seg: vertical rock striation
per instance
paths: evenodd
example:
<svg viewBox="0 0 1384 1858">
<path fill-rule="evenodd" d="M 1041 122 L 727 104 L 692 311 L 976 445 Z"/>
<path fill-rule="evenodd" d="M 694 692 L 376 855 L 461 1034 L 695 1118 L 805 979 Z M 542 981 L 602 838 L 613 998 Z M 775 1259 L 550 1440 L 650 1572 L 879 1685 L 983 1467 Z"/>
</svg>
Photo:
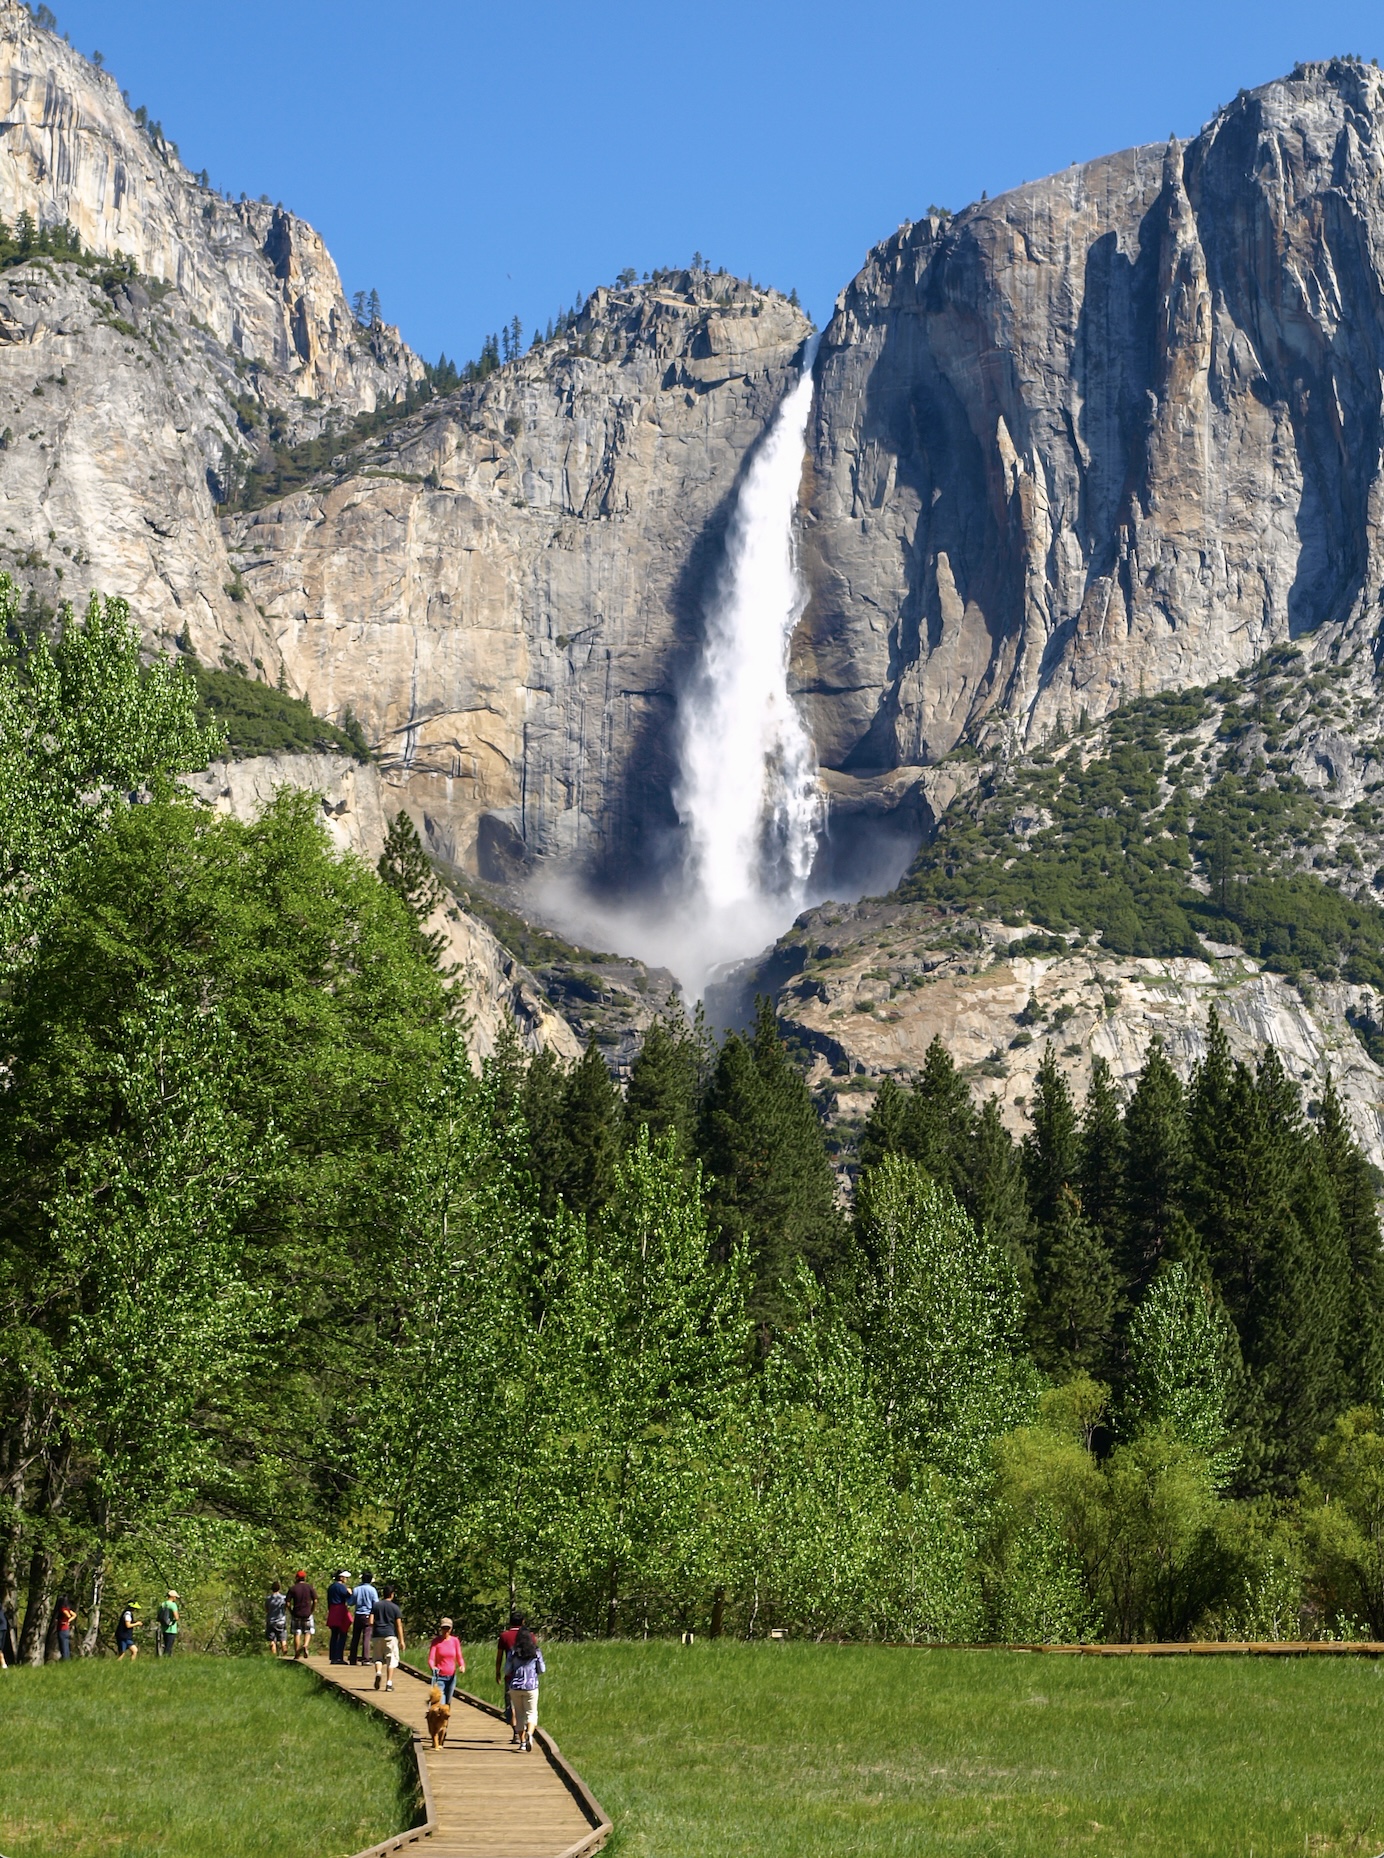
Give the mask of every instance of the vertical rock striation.
<svg viewBox="0 0 1384 1858">
<path fill-rule="evenodd" d="M 906 226 L 877 249 L 841 298 L 822 345 L 810 499 L 811 598 L 794 665 L 824 765 L 863 778 L 937 759 L 965 736 L 987 749 L 1112 709 L 1123 695 L 1202 682 L 1249 663 L 1270 644 L 1322 627 L 1374 626 L 1381 588 L 1381 370 L 1384 366 L 1384 73 L 1348 60 L 1299 67 L 1290 78 L 1241 95 L 1189 143 L 1131 150 L 1069 170 L 958 214 Z"/>
</svg>

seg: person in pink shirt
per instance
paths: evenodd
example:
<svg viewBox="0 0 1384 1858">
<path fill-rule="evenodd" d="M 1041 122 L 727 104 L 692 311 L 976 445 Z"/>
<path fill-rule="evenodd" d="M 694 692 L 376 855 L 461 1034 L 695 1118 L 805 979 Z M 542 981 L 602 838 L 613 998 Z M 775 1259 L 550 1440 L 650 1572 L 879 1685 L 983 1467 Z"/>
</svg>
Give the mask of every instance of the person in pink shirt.
<svg viewBox="0 0 1384 1858">
<path fill-rule="evenodd" d="M 466 1670 L 462 1644 L 454 1634 L 452 1618 L 443 1617 L 428 1649 L 428 1666 L 431 1679 L 442 1691 L 444 1701 L 450 1706 L 458 1676 Z"/>
</svg>

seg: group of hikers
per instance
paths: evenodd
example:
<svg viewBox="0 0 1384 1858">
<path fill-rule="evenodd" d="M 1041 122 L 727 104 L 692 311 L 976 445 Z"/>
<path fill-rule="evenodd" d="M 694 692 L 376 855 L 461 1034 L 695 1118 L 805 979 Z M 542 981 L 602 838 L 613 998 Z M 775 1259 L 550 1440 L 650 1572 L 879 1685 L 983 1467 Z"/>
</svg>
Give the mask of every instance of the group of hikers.
<svg viewBox="0 0 1384 1858">
<path fill-rule="evenodd" d="M 374 1666 L 374 1688 L 390 1691 L 406 1645 L 405 1627 L 395 1584 L 377 1585 L 369 1568 L 354 1585 L 349 1570 L 338 1569 L 326 1592 L 329 1660 L 334 1665 Z M 513 1611 L 496 1644 L 495 1682 L 503 1687 L 514 1746 L 530 1751 L 537 1720 L 538 1681 L 545 1668 L 541 1650 L 523 1612 Z M 298 1569 L 286 1592 L 276 1580 L 266 1600 L 266 1638 L 275 1657 L 291 1657 L 307 1659 L 316 1633 L 317 1592 L 305 1569 Z M 466 1669 L 463 1648 L 450 1617 L 442 1616 L 427 1648 L 427 1671 L 450 1707 L 457 1680 Z M 180 1619 L 178 1592 L 169 1588 L 151 1623 L 156 1656 L 171 1656 L 178 1646 Z M 116 1660 L 138 1658 L 137 1634 L 143 1628 L 138 1601 L 129 1600 L 118 1614 L 115 1630 Z M 54 1620 L 57 1659 L 70 1660 L 77 1610 L 66 1593 L 59 1595 Z M 14 1627 L 6 1608 L 0 1603 L 0 1670 L 15 1657 Z"/>
<path fill-rule="evenodd" d="M 407 1638 L 395 1584 L 376 1586 L 373 1572 L 367 1567 L 353 1586 L 350 1571 L 339 1568 L 325 1591 L 330 1664 L 374 1667 L 374 1689 L 391 1691 Z M 512 1610 L 508 1626 L 498 1635 L 494 1680 L 504 1688 L 513 1747 L 531 1752 L 537 1719 L 539 1677 L 545 1670 L 543 1655 L 523 1613 Z M 288 1657 L 291 1637 L 293 1659 L 308 1658 L 316 1631 L 317 1592 L 305 1570 L 299 1569 L 286 1592 L 277 1580 L 266 1598 L 266 1638 L 274 1657 Z M 442 1616 L 427 1648 L 428 1676 L 450 1708 L 458 1678 L 466 1669 L 464 1651 L 450 1617 Z"/>
<path fill-rule="evenodd" d="M 151 1622 L 155 1633 L 154 1644 L 155 1656 L 171 1656 L 177 1647 L 180 1621 L 179 1596 L 176 1590 L 168 1589 Z M 53 1649 L 59 1662 L 73 1658 L 72 1636 L 79 1612 L 67 1593 L 59 1594 L 52 1618 Z M 145 1623 L 140 1618 L 140 1602 L 129 1600 L 117 1616 L 115 1635 L 117 1661 L 127 1658 L 132 1662 L 138 1657 L 137 1633 Z M 4 1601 L 0 1601 L 0 1669 L 5 1669 L 10 1662 L 17 1662 L 18 1650 L 15 1624 Z"/>
</svg>

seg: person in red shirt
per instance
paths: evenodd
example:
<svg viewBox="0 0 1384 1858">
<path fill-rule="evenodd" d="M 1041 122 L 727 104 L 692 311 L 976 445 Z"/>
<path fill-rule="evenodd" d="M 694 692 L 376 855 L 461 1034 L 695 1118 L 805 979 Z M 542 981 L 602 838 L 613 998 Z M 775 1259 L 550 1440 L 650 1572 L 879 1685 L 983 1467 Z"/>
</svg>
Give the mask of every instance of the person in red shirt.
<svg viewBox="0 0 1384 1858">
<path fill-rule="evenodd" d="M 439 1623 L 439 1627 L 428 1648 L 428 1666 L 431 1679 L 442 1690 L 444 1701 L 450 1706 L 458 1676 L 466 1670 L 462 1646 L 454 1632 L 452 1619 L 444 1616 Z"/>
<path fill-rule="evenodd" d="M 294 1658 L 310 1656 L 311 1639 L 315 1631 L 315 1608 L 317 1595 L 304 1570 L 298 1570 L 287 1595 L 294 1637 Z"/>
<path fill-rule="evenodd" d="M 78 1613 L 66 1594 L 59 1597 L 57 1608 L 57 1631 L 58 1653 L 60 1661 L 72 1658 L 71 1635 Z"/>
<path fill-rule="evenodd" d="M 512 1742 L 519 1742 L 519 1734 L 514 1728 L 512 1708 L 509 1703 L 506 1689 L 505 1668 L 507 1658 L 514 1645 L 520 1631 L 527 1626 L 527 1617 L 522 1611 L 512 1610 L 509 1617 L 509 1626 L 498 1635 L 495 1670 L 495 1681 L 505 1694 L 505 1720 L 512 1727 Z"/>
</svg>

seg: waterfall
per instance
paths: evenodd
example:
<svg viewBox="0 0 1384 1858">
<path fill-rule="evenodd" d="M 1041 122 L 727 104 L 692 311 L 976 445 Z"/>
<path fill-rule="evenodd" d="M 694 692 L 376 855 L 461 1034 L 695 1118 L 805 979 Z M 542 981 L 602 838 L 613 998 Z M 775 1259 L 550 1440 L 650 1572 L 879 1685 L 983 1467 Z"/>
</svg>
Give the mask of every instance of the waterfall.
<svg viewBox="0 0 1384 1858">
<path fill-rule="evenodd" d="M 672 970 L 688 995 L 699 996 L 718 965 L 756 954 L 774 941 L 805 906 L 817 845 L 820 809 L 814 748 L 787 688 L 791 638 L 806 601 L 795 562 L 794 526 L 813 391 L 814 337 L 805 347 L 800 375 L 777 411 L 747 470 L 728 527 L 724 564 L 707 605 L 701 656 L 680 697 L 674 801 L 685 837 L 683 866 L 661 897 L 614 904 L 552 879 L 539 895 L 547 914 L 579 940 L 627 951 Z"/>
<path fill-rule="evenodd" d="M 795 559 L 794 525 L 813 390 L 816 337 L 806 346 L 800 378 L 786 396 L 747 472 L 728 528 L 725 564 L 708 608 L 700 663 L 681 703 L 680 772 L 672 795 L 687 836 L 683 909 L 694 918 L 700 982 L 714 963 L 754 953 L 782 931 L 803 906 L 816 848 L 819 816 L 815 753 L 787 687 L 792 634 L 806 602 Z"/>
</svg>

